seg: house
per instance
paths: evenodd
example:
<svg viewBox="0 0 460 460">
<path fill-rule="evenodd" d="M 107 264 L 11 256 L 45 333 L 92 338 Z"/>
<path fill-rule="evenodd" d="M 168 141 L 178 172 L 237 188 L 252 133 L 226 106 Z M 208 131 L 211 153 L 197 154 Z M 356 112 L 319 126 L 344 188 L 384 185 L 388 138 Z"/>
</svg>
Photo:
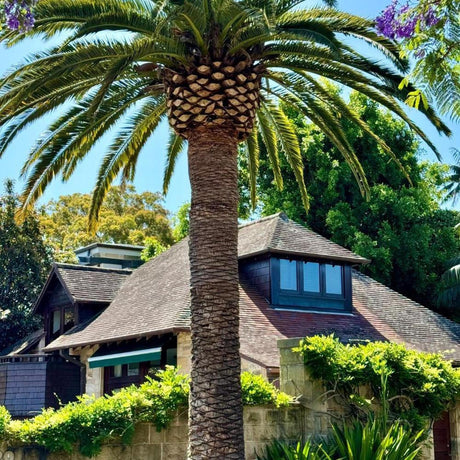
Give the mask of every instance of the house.
<svg viewBox="0 0 460 460">
<path fill-rule="evenodd" d="M 345 342 L 386 340 L 406 344 L 409 348 L 430 352 L 442 352 L 456 364 L 460 363 L 460 325 L 410 300 L 359 272 L 356 268 L 370 261 L 289 220 L 281 213 L 241 226 L 239 232 L 240 305 L 240 338 L 243 369 L 258 372 L 273 380 L 279 376 L 278 339 L 333 333 Z M 34 309 L 44 317 L 44 333 L 36 343 L 36 352 L 45 359 L 55 359 L 81 371 L 80 391 L 97 395 L 112 391 L 132 383 L 141 383 L 150 370 L 169 364 L 176 364 L 187 373 L 190 366 L 190 315 L 188 243 L 187 238 L 133 271 L 117 267 L 113 259 L 127 257 L 109 251 L 109 268 L 105 268 L 102 249 L 96 258 L 93 246 L 79 254 L 88 265 L 55 264 Z M 19 360 L 24 349 L 19 346 L 17 351 L 0 360 L 7 360 L 0 367 L 0 404 L 7 399 L 2 399 L 1 380 L 2 366 L 8 366 Z M 91 255 L 100 266 L 91 266 Z"/>
</svg>

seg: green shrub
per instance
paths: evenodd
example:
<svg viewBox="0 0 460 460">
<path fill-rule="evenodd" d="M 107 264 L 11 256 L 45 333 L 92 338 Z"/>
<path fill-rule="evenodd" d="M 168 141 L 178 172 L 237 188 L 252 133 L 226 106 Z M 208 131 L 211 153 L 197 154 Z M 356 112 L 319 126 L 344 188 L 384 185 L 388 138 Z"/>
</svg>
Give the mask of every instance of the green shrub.
<svg viewBox="0 0 460 460">
<path fill-rule="evenodd" d="M 312 377 L 323 381 L 328 390 L 333 390 L 348 406 L 362 409 L 369 402 L 358 396 L 359 386 L 369 385 L 377 398 L 382 396 L 382 376 L 384 376 L 387 388 L 385 396 L 390 403 L 390 410 L 393 415 L 409 420 L 417 431 L 430 419 L 435 419 L 460 396 L 460 370 L 452 367 L 451 363 L 443 359 L 441 355 L 424 353 L 408 350 L 405 346 L 392 343 L 377 342 L 358 345 L 344 345 L 332 336 L 316 336 L 303 339 L 296 351 L 301 353 Z"/>
<path fill-rule="evenodd" d="M 333 426 L 333 436 L 328 451 L 333 453 L 331 458 L 346 460 L 352 460 L 356 459 L 365 460 L 414 460 L 417 456 L 421 448 L 421 442 L 424 432 L 422 431 L 415 434 L 410 429 L 399 422 L 396 422 L 388 426 L 380 419 L 375 419 L 372 418 L 365 423 L 361 421 L 356 421 L 351 425 L 340 426 L 335 424 Z"/>
<path fill-rule="evenodd" d="M 352 424 L 343 426 L 333 425 L 333 433 L 329 440 L 319 443 L 309 440 L 303 444 L 299 442 L 295 444 L 279 441 L 275 441 L 267 447 L 263 455 L 257 460 L 387 460 L 414 460 L 420 451 L 423 431 L 416 434 L 399 422 L 387 425 L 383 418 L 369 420 L 365 423 L 361 421 L 356 421 Z"/>
<path fill-rule="evenodd" d="M 99 453 L 103 442 L 113 438 L 120 439 L 125 445 L 130 443 L 137 422 L 149 422 L 155 425 L 158 431 L 168 426 L 179 408 L 187 409 L 189 390 L 189 376 L 178 374 L 175 368 L 169 366 L 166 370 L 157 372 L 156 379 L 149 379 L 139 387 L 133 386 L 127 387 L 112 395 L 98 398 L 83 395 L 75 402 L 67 404 L 56 410 L 48 408 L 34 418 L 23 421 L 11 421 L 5 408 L 5 416 L 0 406 L 0 437 L 13 445 L 18 442 L 43 446 L 50 452 L 62 451 L 71 452 L 76 446 L 84 456 L 92 457 Z M 244 372 L 242 376 L 243 388 L 243 403 L 248 404 L 273 404 L 278 405 L 287 404 L 290 398 L 277 390 L 262 378 Z M 2 418 L 4 428 L 2 437 Z"/>
<path fill-rule="evenodd" d="M 332 458 L 323 450 L 321 446 L 316 445 L 310 440 L 302 444 L 301 442 L 294 444 L 276 440 L 266 447 L 263 456 L 257 456 L 257 460 L 329 460 Z"/>
<path fill-rule="evenodd" d="M 292 398 L 286 394 L 277 390 L 274 386 L 264 379 L 262 376 L 253 374 L 248 372 L 243 372 L 241 376 L 241 380 L 243 400 L 243 405 L 256 405 L 273 404 L 277 407 L 286 406 L 292 401 Z"/>
<path fill-rule="evenodd" d="M 8 411 L 4 406 L 0 406 L 0 438 L 3 436 L 9 423 L 10 423 L 11 417 Z"/>
</svg>

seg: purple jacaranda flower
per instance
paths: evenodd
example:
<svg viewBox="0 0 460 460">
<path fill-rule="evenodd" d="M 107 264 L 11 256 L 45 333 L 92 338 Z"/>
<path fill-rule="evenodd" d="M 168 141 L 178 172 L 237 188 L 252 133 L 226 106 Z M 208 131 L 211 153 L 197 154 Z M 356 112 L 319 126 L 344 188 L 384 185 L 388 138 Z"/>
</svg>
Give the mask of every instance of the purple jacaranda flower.
<svg viewBox="0 0 460 460">
<path fill-rule="evenodd" d="M 33 7 L 36 3 L 36 0 L 8 0 L 4 2 L 3 10 L 4 12 L 4 19 L 7 27 L 12 30 L 28 31 L 33 28 L 35 21 L 33 13 Z"/>
<path fill-rule="evenodd" d="M 11 15 L 10 14 L 7 18 L 7 22 L 6 23 L 8 28 L 12 30 L 18 30 L 20 26 L 20 22 L 17 16 Z"/>
<path fill-rule="evenodd" d="M 424 19 L 426 26 L 431 27 L 437 24 L 440 20 L 440 19 L 436 14 L 434 10 L 430 7 L 425 15 Z"/>
</svg>

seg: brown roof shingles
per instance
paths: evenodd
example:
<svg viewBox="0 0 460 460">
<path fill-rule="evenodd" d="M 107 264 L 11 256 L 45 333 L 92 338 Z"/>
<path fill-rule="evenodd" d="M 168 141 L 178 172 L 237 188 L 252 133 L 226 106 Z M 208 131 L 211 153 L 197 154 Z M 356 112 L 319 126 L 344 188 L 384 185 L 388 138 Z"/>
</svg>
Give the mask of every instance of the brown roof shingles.
<svg viewBox="0 0 460 460">
<path fill-rule="evenodd" d="M 238 253 L 240 258 L 248 257 L 257 254 L 268 252 L 281 253 L 306 256 L 345 261 L 353 263 L 367 263 L 370 261 L 329 240 L 314 232 L 288 219 L 284 213 L 279 213 L 239 227 L 239 240 Z"/>
<path fill-rule="evenodd" d="M 387 340 L 405 343 L 409 346 L 419 350 L 434 352 L 452 350 L 448 356 L 460 361 L 460 326 L 421 306 L 354 270 L 353 277 L 353 314 L 342 314 L 303 312 L 275 309 L 252 287 L 243 280 L 240 285 L 240 331 L 242 355 L 270 367 L 279 366 L 279 360 L 276 339 L 333 333 L 345 342 L 360 340 Z M 112 304 L 86 327 L 69 331 L 49 345 L 48 349 L 66 348 L 166 332 L 188 328 L 190 318 L 188 240 L 184 240 L 138 269 L 123 283 Z M 307 255 L 327 256 L 326 252 L 345 261 L 360 257 L 339 246 L 288 220 L 282 214 L 240 227 L 239 256 L 260 253 L 266 248 L 298 252 L 300 248 Z"/>
<path fill-rule="evenodd" d="M 131 274 L 131 270 L 112 269 L 97 267 L 90 267 L 81 265 L 63 264 L 56 264 L 53 268 L 64 285 L 74 302 L 95 302 L 110 303 L 114 299 L 117 292 L 123 281 Z"/>
</svg>

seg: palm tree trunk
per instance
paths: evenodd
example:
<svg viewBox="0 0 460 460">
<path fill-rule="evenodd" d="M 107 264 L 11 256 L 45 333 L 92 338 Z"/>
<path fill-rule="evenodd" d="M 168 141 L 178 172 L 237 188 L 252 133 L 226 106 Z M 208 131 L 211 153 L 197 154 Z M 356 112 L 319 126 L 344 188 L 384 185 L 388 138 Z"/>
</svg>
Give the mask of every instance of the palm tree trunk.
<svg viewBox="0 0 460 460">
<path fill-rule="evenodd" d="M 240 375 L 239 334 L 237 239 L 238 237 L 237 207 L 238 201 L 237 173 L 237 134 L 230 129 L 209 127 L 192 131 L 188 141 L 189 174 L 192 192 L 190 218 L 191 314 L 192 353 L 189 436 L 189 455 L 192 460 L 227 459 L 244 459 L 243 416 L 242 409 Z"/>
</svg>

